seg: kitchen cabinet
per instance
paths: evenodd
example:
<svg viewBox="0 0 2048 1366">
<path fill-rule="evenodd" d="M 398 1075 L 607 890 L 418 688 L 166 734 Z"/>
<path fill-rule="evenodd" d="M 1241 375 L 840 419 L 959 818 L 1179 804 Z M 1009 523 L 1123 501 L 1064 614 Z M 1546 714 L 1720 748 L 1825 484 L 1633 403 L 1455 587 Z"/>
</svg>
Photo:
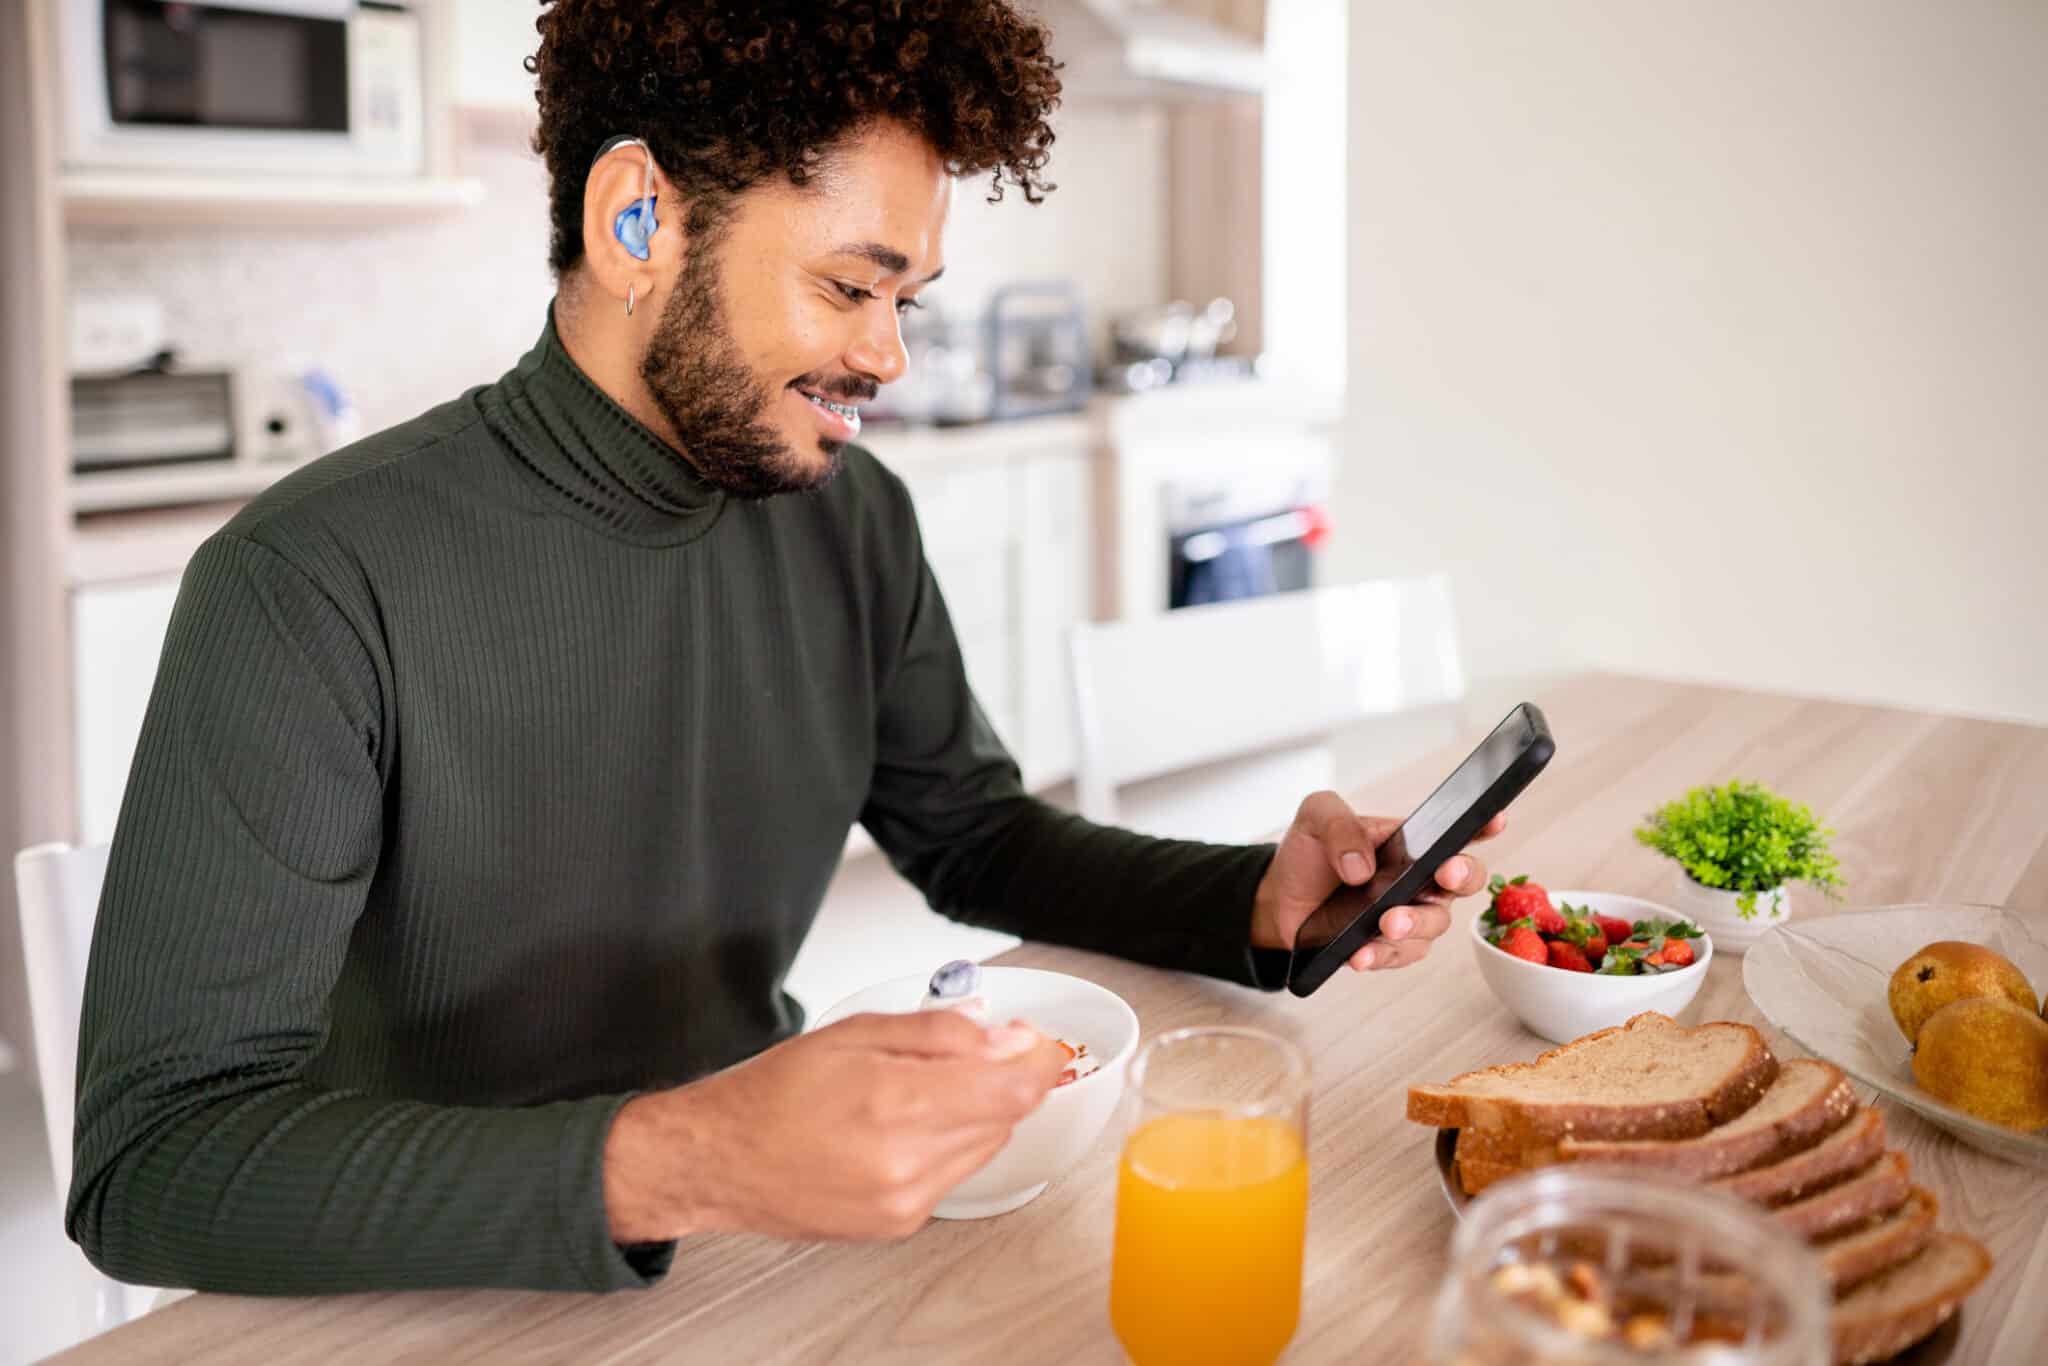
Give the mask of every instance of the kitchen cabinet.
<svg viewBox="0 0 2048 1366">
<path fill-rule="evenodd" d="M 988 717 L 1022 767 L 1028 787 L 1043 788 L 1071 776 L 1075 752 L 1066 641 L 1072 626 L 1093 616 L 1096 544 L 1091 449 L 1087 426 L 1077 419 L 1053 419 L 954 433 L 885 433 L 870 439 L 877 455 L 903 477 L 917 510 L 927 556 L 958 636 L 970 684 Z"/>
<path fill-rule="evenodd" d="M 78 843 L 103 843 L 112 835 L 178 589 L 178 572 L 135 580 L 78 587 L 71 592 L 70 615 L 74 704 Z"/>
</svg>

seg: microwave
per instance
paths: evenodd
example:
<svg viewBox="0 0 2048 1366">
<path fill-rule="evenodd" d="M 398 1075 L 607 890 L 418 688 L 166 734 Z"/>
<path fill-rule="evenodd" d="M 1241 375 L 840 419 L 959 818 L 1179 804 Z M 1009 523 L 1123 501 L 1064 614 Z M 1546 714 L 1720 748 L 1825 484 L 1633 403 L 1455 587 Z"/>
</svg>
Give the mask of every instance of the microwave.
<svg viewBox="0 0 2048 1366">
<path fill-rule="evenodd" d="M 354 0 L 221 0 L 188 4 L 175 0 L 61 0 L 67 103 L 64 161 L 69 168 L 217 174 L 262 173 L 313 175 L 407 176 L 420 174 L 424 156 L 423 109 L 424 81 L 418 16 L 401 5 Z"/>
</svg>

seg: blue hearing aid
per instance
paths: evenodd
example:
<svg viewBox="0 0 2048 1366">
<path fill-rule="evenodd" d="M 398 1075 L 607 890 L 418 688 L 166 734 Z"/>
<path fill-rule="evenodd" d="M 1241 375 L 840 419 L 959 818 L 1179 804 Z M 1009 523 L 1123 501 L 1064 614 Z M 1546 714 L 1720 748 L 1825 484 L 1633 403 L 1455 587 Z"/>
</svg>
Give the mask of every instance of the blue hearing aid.
<svg viewBox="0 0 2048 1366">
<path fill-rule="evenodd" d="M 600 148 L 593 160 L 593 165 L 612 150 L 622 146 L 639 146 L 644 156 L 642 197 L 618 214 L 614 223 L 614 235 L 630 254 L 641 261 L 650 258 L 649 240 L 659 226 L 655 213 L 656 197 L 653 191 L 653 163 L 651 152 L 642 139 L 628 135 L 620 135 L 607 140 Z"/>
</svg>

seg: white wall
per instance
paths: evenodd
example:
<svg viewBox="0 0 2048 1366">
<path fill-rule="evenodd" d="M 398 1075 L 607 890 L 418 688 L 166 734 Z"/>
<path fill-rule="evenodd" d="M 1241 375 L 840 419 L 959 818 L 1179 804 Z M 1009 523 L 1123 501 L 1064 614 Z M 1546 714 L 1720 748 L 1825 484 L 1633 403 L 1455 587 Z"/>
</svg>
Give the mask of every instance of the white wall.
<svg viewBox="0 0 2048 1366">
<path fill-rule="evenodd" d="M 1557 0 L 1541 5 L 1371 0 L 1351 9 L 1349 443 L 1338 504 L 1341 573 L 1451 569 L 1476 674 L 1596 666 L 2048 721 L 2048 5 L 1998 0 Z"/>
</svg>

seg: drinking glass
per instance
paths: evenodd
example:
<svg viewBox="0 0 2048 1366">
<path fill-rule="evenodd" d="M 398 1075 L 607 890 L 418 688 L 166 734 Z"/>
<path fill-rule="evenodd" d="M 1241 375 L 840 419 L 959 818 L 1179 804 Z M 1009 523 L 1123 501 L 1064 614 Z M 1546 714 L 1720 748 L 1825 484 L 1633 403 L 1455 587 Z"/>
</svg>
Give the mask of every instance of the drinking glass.
<svg viewBox="0 0 2048 1366">
<path fill-rule="evenodd" d="M 1210 1027 L 1175 1030 L 1145 1042 L 1132 1063 L 1125 1101 L 1126 1135 L 1120 1161 L 1110 1296 L 1110 1322 L 1136 1366 L 1254 1366 L 1277 1359 L 1298 1325 L 1308 1197 L 1307 1134 L 1309 1066 L 1300 1049 L 1280 1038 L 1247 1028 Z"/>
</svg>

